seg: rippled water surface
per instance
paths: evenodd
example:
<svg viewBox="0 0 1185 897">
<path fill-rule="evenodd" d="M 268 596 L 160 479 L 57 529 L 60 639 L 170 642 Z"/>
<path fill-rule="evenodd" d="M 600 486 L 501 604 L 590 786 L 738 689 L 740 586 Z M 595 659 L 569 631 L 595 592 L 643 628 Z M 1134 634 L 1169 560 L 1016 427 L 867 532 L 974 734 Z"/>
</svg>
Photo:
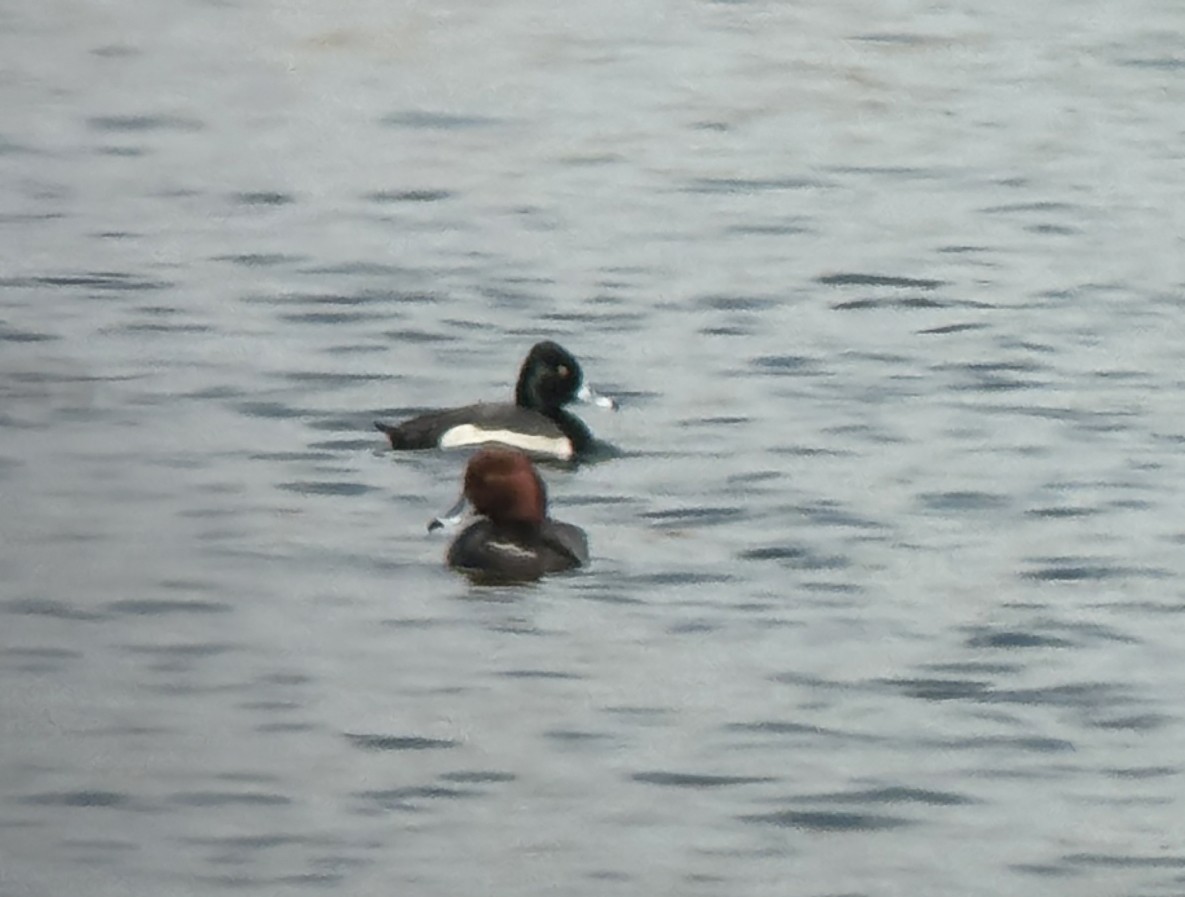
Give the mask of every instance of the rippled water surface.
<svg viewBox="0 0 1185 897">
<path fill-rule="evenodd" d="M 113 2 L 12 3 L 0 16 L 0 894 L 656 895 L 1184 894 L 1185 475 L 1181 348 L 1185 343 L 1185 8 L 1176 2 L 685 2 L 681 3 Z M 540 337 L 564 342 L 623 410 L 581 415 L 621 456 L 573 470 L 546 469 L 555 515 L 587 528 L 595 557 L 588 571 L 523 588 L 476 588 L 441 567 L 445 543 L 424 525 L 456 496 L 463 455 L 388 453 L 370 424 L 431 406 L 507 396 L 525 350 Z"/>
</svg>

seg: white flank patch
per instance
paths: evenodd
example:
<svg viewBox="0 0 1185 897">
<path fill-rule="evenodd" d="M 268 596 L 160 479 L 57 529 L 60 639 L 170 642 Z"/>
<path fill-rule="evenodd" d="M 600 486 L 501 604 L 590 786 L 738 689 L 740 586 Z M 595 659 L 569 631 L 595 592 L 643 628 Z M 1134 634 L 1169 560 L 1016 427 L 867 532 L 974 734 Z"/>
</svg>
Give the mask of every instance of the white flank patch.
<svg viewBox="0 0 1185 897">
<path fill-rule="evenodd" d="M 535 552 L 512 543 L 491 541 L 486 543 L 488 548 L 510 556 L 521 558 L 531 558 L 535 557 Z"/>
<path fill-rule="evenodd" d="M 571 458 L 574 452 L 571 443 L 565 436 L 553 437 L 520 433 L 512 430 L 483 429 L 471 424 L 465 424 L 451 428 L 442 435 L 439 442 L 440 448 L 451 448 L 477 445 L 494 442 L 514 447 L 532 453 L 565 459 Z"/>
</svg>

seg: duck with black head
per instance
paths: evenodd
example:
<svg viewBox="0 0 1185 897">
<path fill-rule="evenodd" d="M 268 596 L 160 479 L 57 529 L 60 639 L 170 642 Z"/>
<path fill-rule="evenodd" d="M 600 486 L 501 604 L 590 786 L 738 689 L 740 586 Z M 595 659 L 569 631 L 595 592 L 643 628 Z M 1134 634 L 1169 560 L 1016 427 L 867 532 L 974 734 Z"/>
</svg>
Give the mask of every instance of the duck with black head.
<svg viewBox="0 0 1185 897">
<path fill-rule="evenodd" d="M 587 455 L 595 441 L 588 427 L 563 407 L 573 401 L 588 402 L 604 408 L 617 409 L 614 400 L 599 395 L 583 382 L 583 370 L 572 354 L 555 342 L 543 341 L 533 346 L 523 363 L 517 380 L 514 403 L 480 403 L 457 408 L 431 411 L 399 424 L 374 423 L 376 428 L 387 435 L 393 449 L 408 450 L 499 444 L 517 448 L 537 458 L 572 460 Z"/>
<path fill-rule="evenodd" d="M 554 520 L 547 516 L 547 497 L 545 484 L 529 458 L 519 451 L 497 447 L 487 447 L 475 454 L 466 467 L 462 497 L 446 515 L 434 519 L 429 525 L 430 531 L 459 521 L 469 504 L 481 517 L 460 533 L 447 552 L 447 564 L 478 579 L 493 581 L 532 581 L 550 573 L 562 572 L 586 565 L 588 561 L 588 544 L 585 532 L 574 525 Z"/>
</svg>

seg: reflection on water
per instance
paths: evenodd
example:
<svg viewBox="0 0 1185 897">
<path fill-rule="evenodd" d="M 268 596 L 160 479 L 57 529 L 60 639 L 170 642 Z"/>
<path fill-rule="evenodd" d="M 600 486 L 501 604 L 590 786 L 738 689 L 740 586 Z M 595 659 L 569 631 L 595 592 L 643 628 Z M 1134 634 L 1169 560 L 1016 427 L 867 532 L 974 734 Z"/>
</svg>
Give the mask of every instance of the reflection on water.
<svg viewBox="0 0 1185 897">
<path fill-rule="evenodd" d="M 345 890 L 445 894 L 1179 893 L 1184 862 L 1178 741 L 1182 627 L 1179 391 L 1181 194 L 1179 9 L 1153 0 L 1121 14 L 1077 7 L 715 3 L 686 7 L 436 9 L 358 4 L 151 9 L 31 7 L 0 13 L 4 265 L 0 275 L 0 893 L 24 894 Z M 523 351 L 540 337 L 561 340 L 624 410 L 594 424 L 614 450 L 596 464 L 544 469 L 554 504 L 591 534 L 591 567 L 530 586 L 482 589 L 450 574 L 423 523 L 451 496 L 464 456 L 386 452 L 370 421 L 508 394 Z"/>
</svg>

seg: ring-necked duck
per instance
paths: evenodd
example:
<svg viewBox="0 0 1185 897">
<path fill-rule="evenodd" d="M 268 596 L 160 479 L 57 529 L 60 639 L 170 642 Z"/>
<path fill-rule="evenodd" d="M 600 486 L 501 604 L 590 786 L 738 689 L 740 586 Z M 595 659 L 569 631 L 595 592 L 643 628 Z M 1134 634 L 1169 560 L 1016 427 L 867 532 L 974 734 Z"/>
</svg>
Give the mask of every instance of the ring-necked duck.
<svg viewBox="0 0 1185 897">
<path fill-rule="evenodd" d="M 579 527 L 547 518 L 547 500 L 544 482 L 527 456 L 517 450 L 499 448 L 483 448 L 470 459 L 465 472 L 463 493 L 460 500 L 444 517 L 436 518 L 429 524 L 429 531 L 458 521 L 469 503 L 483 518 L 471 524 L 454 540 L 447 553 L 447 564 L 482 581 L 525 581 L 537 579 L 544 575 L 583 566 L 588 560 L 587 536 Z"/>
<path fill-rule="evenodd" d="M 555 342 L 543 341 L 532 347 L 521 368 L 515 392 L 515 403 L 482 403 L 454 409 L 429 412 L 397 425 L 375 422 L 376 428 L 388 436 L 393 449 L 449 448 L 494 443 L 518 448 L 535 456 L 568 460 L 587 452 L 595 440 L 581 420 L 562 408 L 575 399 L 611 409 L 617 408 L 613 400 L 598 395 L 583 383 L 583 372 L 575 358 Z"/>
</svg>

